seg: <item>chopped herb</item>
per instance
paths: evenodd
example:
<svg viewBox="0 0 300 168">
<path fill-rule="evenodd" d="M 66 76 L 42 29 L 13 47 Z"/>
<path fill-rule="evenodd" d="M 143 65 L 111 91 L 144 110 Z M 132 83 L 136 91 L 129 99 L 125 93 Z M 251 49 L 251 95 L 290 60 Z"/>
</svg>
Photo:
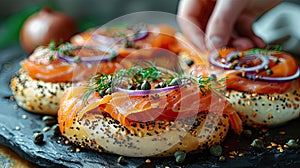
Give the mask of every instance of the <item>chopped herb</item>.
<svg viewBox="0 0 300 168">
<path fill-rule="evenodd" d="M 81 62 L 81 58 L 77 56 L 74 57 L 74 62 L 76 63 L 80 63 Z"/>
<path fill-rule="evenodd" d="M 49 62 L 52 62 L 54 60 L 54 56 L 52 54 L 49 58 Z"/>
<path fill-rule="evenodd" d="M 56 50 L 57 49 L 57 45 L 55 41 L 51 41 L 48 46 L 50 50 Z"/>
<path fill-rule="evenodd" d="M 282 47 L 279 45 L 269 45 L 265 48 L 256 48 L 246 51 L 245 54 L 262 54 L 269 55 L 280 52 L 282 51 Z"/>
</svg>

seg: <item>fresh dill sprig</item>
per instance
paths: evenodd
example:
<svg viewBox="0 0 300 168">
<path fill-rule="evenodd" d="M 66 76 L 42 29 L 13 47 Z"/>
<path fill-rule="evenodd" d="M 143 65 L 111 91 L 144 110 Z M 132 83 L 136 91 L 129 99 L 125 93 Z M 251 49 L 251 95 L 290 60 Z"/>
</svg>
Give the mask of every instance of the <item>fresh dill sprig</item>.
<svg viewBox="0 0 300 168">
<path fill-rule="evenodd" d="M 269 45 L 264 48 L 256 48 L 248 50 L 243 53 L 247 54 L 263 54 L 268 55 L 280 52 L 282 51 L 282 47 L 279 45 Z"/>
<path fill-rule="evenodd" d="M 105 92 L 108 92 L 109 89 L 111 89 L 112 83 L 112 79 L 113 79 L 112 75 L 108 74 L 97 73 L 97 74 L 92 76 L 90 79 L 86 88 L 86 92 L 83 95 L 83 102 L 86 102 L 88 98 L 92 93 L 97 92 L 102 96 L 104 96 Z"/>
<path fill-rule="evenodd" d="M 163 76 L 163 73 L 155 67 L 149 67 L 145 68 L 137 67 L 130 67 L 132 68 L 124 69 L 123 69 L 115 73 L 115 77 L 117 78 L 128 77 L 132 77 L 132 79 L 134 82 L 138 82 L 140 83 L 146 80 L 151 82 L 155 81 L 159 79 Z"/>
<path fill-rule="evenodd" d="M 68 42 L 64 43 L 53 41 L 52 41 L 48 44 L 48 48 L 53 51 L 59 53 L 57 54 L 72 55 L 74 54 L 74 51 L 72 47 L 72 44 Z"/>
<path fill-rule="evenodd" d="M 223 90 L 226 88 L 227 84 L 225 84 L 226 78 L 216 79 L 218 78 L 214 75 L 211 75 L 207 76 L 191 76 L 190 79 L 193 82 L 197 84 L 202 94 L 205 95 L 206 95 L 209 89 L 214 90 L 215 92 L 223 94 Z"/>
<path fill-rule="evenodd" d="M 125 69 L 120 70 L 113 74 L 104 74 L 98 73 L 91 77 L 86 88 L 86 91 L 83 96 L 83 102 L 86 102 L 89 96 L 94 92 L 98 92 L 102 97 L 108 94 L 112 93 L 113 87 L 128 88 L 128 86 L 134 86 L 141 85 L 144 81 L 150 82 L 154 82 L 156 81 L 164 83 L 164 85 L 160 87 L 165 87 L 184 84 L 197 84 L 202 94 L 206 95 L 209 90 L 211 89 L 221 94 L 223 90 L 226 87 L 225 82 L 225 78 L 219 79 L 214 75 L 206 76 L 185 76 L 181 74 L 176 73 L 172 73 L 167 70 L 165 71 L 161 70 L 153 66 L 145 68 L 139 67 L 132 67 Z"/>
</svg>

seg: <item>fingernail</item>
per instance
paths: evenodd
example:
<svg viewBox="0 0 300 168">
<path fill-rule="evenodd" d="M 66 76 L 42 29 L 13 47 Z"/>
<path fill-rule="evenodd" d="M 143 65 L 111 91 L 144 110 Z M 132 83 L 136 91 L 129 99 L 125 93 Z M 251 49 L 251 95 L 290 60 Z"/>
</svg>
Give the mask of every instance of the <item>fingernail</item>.
<svg viewBox="0 0 300 168">
<path fill-rule="evenodd" d="M 213 38 L 212 36 L 208 42 L 208 49 L 212 50 L 218 48 L 224 47 L 225 44 L 223 39 L 221 37 L 217 36 L 213 36 Z"/>
</svg>

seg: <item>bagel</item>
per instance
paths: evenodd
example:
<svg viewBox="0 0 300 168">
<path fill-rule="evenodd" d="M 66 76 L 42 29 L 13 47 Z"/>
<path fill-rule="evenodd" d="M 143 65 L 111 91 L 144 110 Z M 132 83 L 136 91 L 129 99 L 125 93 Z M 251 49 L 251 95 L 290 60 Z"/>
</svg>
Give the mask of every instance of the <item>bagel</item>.
<svg viewBox="0 0 300 168">
<path fill-rule="evenodd" d="M 64 92 L 67 88 L 71 87 L 72 83 L 70 82 L 62 82 L 58 83 L 46 82 L 39 80 L 32 79 L 22 68 L 15 75 L 12 79 L 10 85 L 16 101 L 19 106 L 26 110 L 37 113 L 45 114 L 56 115 L 59 108 L 60 99 Z"/>
<path fill-rule="evenodd" d="M 223 75 L 227 78 L 227 91 L 226 95 L 227 99 L 232 105 L 235 111 L 237 111 L 243 121 L 244 125 L 252 126 L 258 128 L 266 126 L 277 126 L 299 117 L 300 115 L 300 108 L 299 67 L 292 55 L 282 51 L 266 49 L 254 49 L 243 51 L 228 48 L 214 52 L 209 56 L 209 60 L 214 70 L 220 70 L 220 68 L 225 68 Z M 236 60 L 236 64 L 234 68 L 228 67 L 234 63 Z M 223 63 L 217 62 L 221 58 L 223 59 Z M 233 58 L 235 61 L 227 61 Z"/>
<path fill-rule="evenodd" d="M 136 63 L 148 61 L 154 62 L 159 66 L 164 66 L 170 69 L 179 69 L 179 63 L 177 55 L 180 49 L 174 36 L 177 30 L 167 25 L 152 25 L 146 28 L 145 26 L 135 25 L 128 29 L 124 28 L 120 30 L 117 28 L 110 28 L 106 31 L 100 28 L 97 32 L 104 36 L 107 34 L 107 38 L 117 39 L 118 42 L 122 37 L 109 37 L 113 34 L 122 31 L 129 34 L 136 29 L 139 33 L 142 28 L 141 37 L 135 37 L 131 44 L 137 46 L 123 46 L 123 41 L 128 38 L 121 40 L 122 44 L 117 43 L 112 46 L 109 44 L 97 44 L 93 43 L 89 44 L 85 42 L 80 42 L 76 41 L 77 37 L 82 35 L 87 36 L 91 36 L 92 32 L 88 31 L 74 36 L 71 41 L 74 45 L 68 44 L 58 45 L 52 42 L 47 46 L 40 46 L 26 59 L 21 62 L 22 68 L 15 77 L 11 80 L 11 88 L 16 98 L 18 104 L 26 110 L 38 113 L 53 114 L 57 113 L 59 101 L 62 94 L 63 90 L 71 85 L 72 82 L 76 83 L 84 80 L 97 72 L 109 74 L 119 69 L 129 67 Z M 50 95 L 47 94 L 46 97 L 36 96 L 43 93 L 43 88 L 47 91 L 51 91 Z M 150 32 L 155 29 L 160 31 L 157 33 Z M 64 89 L 58 89 L 52 90 L 57 87 Z M 134 30 L 130 29 L 134 27 Z M 92 57 L 91 59 L 86 57 Z M 27 87 L 29 85 L 31 89 Z"/>
<path fill-rule="evenodd" d="M 139 123 L 129 128 L 124 126 L 114 119 L 111 116 L 99 113 L 95 114 L 89 113 L 79 120 L 77 118 L 69 127 L 65 128 L 63 135 L 75 144 L 83 148 L 89 148 L 101 152 L 105 152 L 117 154 L 125 156 L 135 157 L 152 156 L 173 156 L 176 151 L 195 152 L 200 152 L 214 145 L 220 144 L 225 138 L 229 129 L 229 119 L 225 116 L 219 116 L 216 114 L 209 115 L 199 113 L 194 122 L 200 124 L 197 126 L 193 126 L 191 130 L 188 125 L 187 128 L 182 128 L 184 121 L 176 121 L 176 123 L 160 121 L 144 123 Z M 210 126 L 214 124 L 217 119 L 218 123 L 211 128 Z M 207 132 L 203 133 L 202 129 L 207 129 Z M 153 127 L 147 127 L 147 125 L 153 125 Z"/>
<path fill-rule="evenodd" d="M 43 46 L 36 48 L 34 52 L 27 58 L 21 62 L 21 69 L 12 77 L 10 85 L 13 95 L 14 95 L 18 105 L 28 111 L 36 113 L 56 115 L 59 108 L 60 99 L 65 89 L 73 85 L 79 85 L 88 76 L 98 71 L 105 73 L 110 73 L 121 67 L 120 66 L 117 59 L 109 62 L 87 63 L 75 63 L 75 57 L 80 56 L 84 57 L 93 56 L 98 54 L 101 56 L 102 53 L 112 54 L 113 50 L 108 50 L 107 48 L 103 48 L 86 46 L 72 46 L 62 45 L 53 47 L 49 46 Z M 77 56 L 66 56 L 68 60 L 61 54 L 73 54 Z"/>
<path fill-rule="evenodd" d="M 187 83 L 180 85 L 168 86 L 175 82 L 170 81 L 166 86 L 156 90 L 154 86 L 165 80 L 172 79 L 174 80 L 173 76 L 164 75 L 170 71 L 163 71 L 164 74 L 158 78 L 151 75 L 141 80 L 153 81 L 146 91 L 142 85 L 142 90 L 130 89 L 125 89 L 129 83 L 134 82 L 131 87 L 137 87 L 136 75 L 149 73 L 158 74 L 162 72 L 155 67 L 147 68 L 132 67 L 122 71 L 117 72 L 111 76 L 102 75 L 94 76 L 90 83 L 83 87 L 74 87 L 67 89 L 61 100 L 58 115 L 58 121 L 62 135 L 66 137 L 73 143 L 85 148 L 90 148 L 101 152 L 105 152 L 134 157 L 153 156 L 172 156 L 177 150 L 188 152 L 201 152 L 213 145 L 221 143 L 226 136 L 229 129 L 230 124 L 237 133 L 241 133 L 241 122 L 237 115 L 232 109 L 225 99 L 215 95 L 211 89 L 203 87 L 200 92 L 198 85 Z M 118 81 L 120 76 L 127 78 L 118 85 L 111 86 L 114 81 Z"/>
<path fill-rule="evenodd" d="M 274 126 L 282 124 L 294 119 L 298 118 L 300 114 L 299 105 L 300 107 L 300 90 L 299 88 L 293 91 L 287 92 L 284 94 L 275 94 L 277 93 L 269 94 L 259 94 L 247 93 L 234 90 L 228 90 L 227 95 L 228 99 L 227 100 L 231 103 L 233 108 L 238 112 L 245 125 L 257 127 L 266 126 Z"/>
</svg>

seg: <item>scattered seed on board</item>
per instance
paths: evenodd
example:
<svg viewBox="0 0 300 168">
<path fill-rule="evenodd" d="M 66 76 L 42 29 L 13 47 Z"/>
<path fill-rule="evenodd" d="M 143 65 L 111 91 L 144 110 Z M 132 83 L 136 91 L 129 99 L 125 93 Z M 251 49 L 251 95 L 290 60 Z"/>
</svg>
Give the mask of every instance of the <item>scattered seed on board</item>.
<svg viewBox="0 0 300 168">
<path fill-rule="evenodd" d="M 125 162 L 125 157 L 124 156 L 120 156 L 119 158 L 118 156 L 117 163 L 122 164 L 126 163 Z"/>
<path fill-rule="evenodd" d="M 214 156 L 221 156 L 222 152 L 222 148 L 221 145 L 214 145 L 210 147 L 210 154 Z"/>
<path fill-rule="evenodd" d="M 220 156 L 219 159 L 219 161 L 224 162 L 226 160 L 225 156 Z"/>
<path fill-rule="evenodd" d="M 176 151 L 174 154 L 176 162 L 179 163 L 183 163 L 186 157 L 186 152 L 182 151 Z"/>
<path fill-rule="evenodd" d="M 251 137 L 252 133 L 252 131 L 250 130 L 244 130 L 243 133 L 244 136 L 248 138 Z"/>
<path fill-rule="evenodd" d="M 57 123 L 57 120 L 52 116 L 43 116 L 42 120 L 44 121 L 47 126 L 51 126 Z"/>
<path fill-rule="evenodd" d="M 55 135 L 59 135 L 60 134 L 59 125 L 60 124 L 56 124 L 52 126 L 51 129 L 53 134 Z"/>
<path fill-rule="evenodd" d="M 299 147 L 299 146 L 296 140 L 292 139 L 291 139 L 285 144 L 290 148 L 295 149 Z"/>
<path fill-rule="evenodd" d="M 50 130 L 50 128 L 51 127 L 47 126 L 43 128 L 43 132 L 46 132 Z"/>
<path fill-rule="evenodd" d="M 20 130 L 21 129 L 20 126 L 16 126 L 15 128 L 16 130 Z"/>
<path fill-rule="evenodd" d="M 251 143 L 251 147 L 255 149 L 256 150 L 262 150 L 264 148 L 264 144 L 262 140 L 258 139 L 256 139 Z"/>
<path fill-rule="evenodd" d="M 26 115 L 22 115 L 22 119 L 27 119 L 29 117 Z"/>
<path fill-rule="evenodd" d="M 44 136 L 44 134 L 40 132 L 36 132 L 38 133 L 34 133 L 32 137 L 32 139 L 35 144 L 39 144 L 43 142 Z"/>
</svg>

